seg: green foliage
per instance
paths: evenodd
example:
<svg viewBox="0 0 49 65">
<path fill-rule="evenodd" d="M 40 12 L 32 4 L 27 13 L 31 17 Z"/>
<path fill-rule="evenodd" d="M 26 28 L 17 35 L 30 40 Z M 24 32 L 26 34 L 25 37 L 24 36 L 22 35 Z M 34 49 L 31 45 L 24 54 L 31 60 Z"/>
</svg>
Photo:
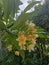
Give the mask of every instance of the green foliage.
<svg viewBox="0 0 49 65">
<path fill-rule="evenodd" d="M 37 15 L 34 15 L 34 18 L 31 19 L 34 19 L 35 24 L 42 27 L 43 28 L 47 31 L 49 31 L 49 6 L 48 8 L 49 4 L 49 0 L 45 0 L 45 3 L 42 5 L 37 6 L 39 7 L 35 7 L 35 12 L 36 10 Z"/>
<path fill-rule="evenodd" d="M 19 9 L 19 5 L 23 3 L 20 2 L 20 0 L 8 0 L 4 1 L 6 0 L 2 0 L 2 4 L 3 2 L 2 6 L 4 13 L 5 18 L 8 19 L 10 17 L 14 17 L 15 16 L 15 12 L 16 14 Z"/>
<path fill-rule="evenodd" d="M 45 5 L 46 7 L 49 5 L 46 4 L 48 0 L 46 0 L 46 3 L 45 4 L 41 6 L 40 4 L 38 8 L 37 6 L 34 12 L 26 13 L 28 10 L 32 8 L 35 4 L 40 3 L 39 1 L 33 1 L 30 3 L 29 4 L 24 10 L 24 11 L 20 13 L 22 14 L 18 16 L 18 19 L 17 17 L 15 22 L 14 17 L 16 12 L 16 15 L 19 9 L 19 5 L 23 3 L 20 2 L 20 0 L 0 0 L 0 43 L 1 47 L 0 52 L 0 65 L 49 65 L 49 45 L 48 47 L 49 43 L 48 45 L 49 41 L 49 37 L 47 36 L 49 36 L 49 32 L 45 31 L 45 29 L 43 29 L 44 27 L 39 27 L 41 26 L 39 24 L 44 24 L 45 21 L 49 21 L 49 19 L 48 18 L 49 16 L 47 11 L 49 10 L 46 8 L 45 9 Z M 33 22 L 34 20 L 35 24 L 39 25 L 39 26 L 36 26 L 37 30 L 37 34 L 40 36 L 37 38 L 37 44 L 35 46 L 35 50 L 31 52 L 31 53 L 26 50 L 27 51 L 20 51 L 20 55 L 18 56 L 15 55 L 13 51 L 15 49 L 16 50 L 20 50 L 18 46 L 18 41 L 16 44 L 16 40 L 18 31 L 22 30 L 22 27 L 24 31 L 25 30 L 26 30 L 27 27 L 25 25 L 25 29 L 23 26 L 24 26 L 25 21 L 30 20 L 32 20 L 33 17 Z M 8 49 L 7 51 L 6 46 L 10 45 L 11 43 L 14 47 L 12 51 L 10 52 L 8 52 Z M 48 27 L 49 29 L 49 24 L 47 23 L 46 25 L 48 26 L 45 26 L 45 28 Z M 45 14 L 48 15 L 48 17 L 43 17 L 46 15 Z M 21 26 L 21 30 L 20 28 Z M 47 44 L 47 48 L 46 46 Z M 44 10 L 43 8 L 44 7 Z"/>
</svg>

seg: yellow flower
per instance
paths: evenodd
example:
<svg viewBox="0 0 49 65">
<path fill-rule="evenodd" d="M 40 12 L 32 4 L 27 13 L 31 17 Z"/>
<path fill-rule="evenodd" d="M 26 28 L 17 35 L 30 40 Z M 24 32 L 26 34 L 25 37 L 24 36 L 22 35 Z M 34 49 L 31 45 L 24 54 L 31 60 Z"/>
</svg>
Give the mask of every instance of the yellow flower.
<svg viewBox="0 0 49 65">
<path fill-rule="evenodd" d="M 32 26 L 30 27 L 35 27 L 35 24 L 31 22 L 29 23 L 29 27 Z"/>
<path fill-rule="evenodd" d="M 32 35 L 27 34 L 25 35 L 27 40 L 30 40 L 30 36 Z"/>
<path fill-rule="evenodd" d="M 35 24 L 30 22 L 28 26 L 31 30 L 34 30 L 35 28 Z"/>
<path fill-rule="evenodd" d="M 32 35 L 27 34 L 26 36 L 27 40 L 32 41 L 33 37 L 32 39 Z"/>
<path fill-rule="evenodd" d="M 28 20 L 24 23 L 27 25 L 29 25 L 29 21 Z"/>
<path fill-rule="evenodd" d="M 26 43 L 26 38 L 23 31 L 22 34 L 20 31 L 19 33 L 17 41 L 19 42 L 19 45 L 21 50 L 25 50 L 25 46 L 24 46 Z"/>
<path fill-rule="evenodd" d="M 29 50 L 29 52 L 33 51 L 34 49 L 35 44 L 34 46 L 34 44 L 30 44 L 27 49 Z"/>
<path fill-rule="evenodd" d="M 21 32 L 21 30 L 18 34 L 18 36 L 24 35 L 24 31 Z"/>
<path fill-rule="evenodd" d="M 9 45 L 7 48 L 8 51 L 12 51 L 12 45 Z"/>
<path fill-rule="evenodd" d="M 26 37 L 23 35 L 22 35 L 18 37 L 17 41 L 19 41 L 19 45 L 21 46 L 21 45 L 26 43 Z"/>
<path fill-rule="evenodd" d="M 34 23 L 27 21 L 24 23 L 29 26 L 33 26 L 34 28 L 35 24 Z"/>
<path fill-rule="evenodd" d="M 21 50 L 26 50 L 26 48 L 23 43 L 20 47 Z"/>
<path fill-rule="evenodd" d="M 32 34 L 32 38 L 35 39 L 38 37 L 38 34 Z"/>
<path fill-rule="evenodd" d="M 15 51 L 15 55 L 19 56 L 19 51 Z"/>
<path fill-rule="evenodd" d="M 24 23 L 29 26 L 28 27 L 29 30 L 34 32 L 35 30 L 36 32 L 35 25 L 35 24 L 31 22 L 26 21 L 28 22 Z"/>
</svg>

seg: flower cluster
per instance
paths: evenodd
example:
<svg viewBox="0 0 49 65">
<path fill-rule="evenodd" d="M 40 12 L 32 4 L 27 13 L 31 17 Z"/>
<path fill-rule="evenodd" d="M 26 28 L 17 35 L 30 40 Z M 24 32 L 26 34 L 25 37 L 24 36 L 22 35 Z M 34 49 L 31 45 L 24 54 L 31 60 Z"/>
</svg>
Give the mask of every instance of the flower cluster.
<svg viewBox="0 0 49 65">
<path fill-rule="evenodd" d="M 24 32 L 24 29 L 23 31 L 19 31 L 18 34 L 18 36 L 16 40 L 18 43 L 20 50 L 29 50 L 29 52 L 33 51 L 36 43 L 36 39 L 38 36 L 37 32 L 36 34 L 37 30 L 36 32 L 36 27 L 34 23 L 30 22 L 25 22 L 25 26 L 27 26 L 27 28 Z M 10 45 L 6 48 L 10 51 L 12 50 L 12 45 Z M 15 55 L 19 56 L 19 51 L 14 51 Z"/>
<path fill-rule="evenodd" d="M 26 22 L 25 25 L 28 26 L 27 30 L 26 31 L 23 31 L 21 32 L 21 31 L 18 33 L 18 39 L 17 40 L 19 42 L 19 45 L 21 50 L 29 50 L 30 53 L 32 50 L 34 50 L 34 47 L 36 43 L 36 39 L 39 36 L 36 34 L 35 24 L 31 22 L 29 23 L 29 22 Z M 26 45 L 27 45 L 27 48 L 26 48 Z M 28 43 L 29 43 L 29 44 Z M 27 44 L 28 44 L 28 45 Z"/>
</svg>

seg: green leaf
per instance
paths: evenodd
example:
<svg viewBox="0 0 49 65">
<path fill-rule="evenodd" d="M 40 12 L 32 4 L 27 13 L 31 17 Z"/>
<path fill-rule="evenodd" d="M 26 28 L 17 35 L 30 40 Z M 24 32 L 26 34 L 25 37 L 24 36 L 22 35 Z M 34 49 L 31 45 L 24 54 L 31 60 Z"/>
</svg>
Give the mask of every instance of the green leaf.
<svg viewBox="0 0 49 65">
<path fill-rule="evenodd" d="M 3 4 L 3 8 L 2 6 L 3 9 L 5 18 L 8 19 L 9 17 L 13 17 L 12 18 L 16 15 L 14 14 L 17 13 L 19 9 L 19 5 L 22 4 L 20 0 L 2 0 Z"/>
<path fill-rule="evenodd" d="M 6 28 L 6 27 L 4 23 L 0 21 L 0 28 L 1 30 L 5 30 Z"/>
<path fill-rule="evenodd" d="M 22 62 L 24 62 L 25 55 L 25 51 L 23 50 L 18 51 L 20 52 L 20 56 L 23 58 Z"/>
<path fill-rule="evenodd" d="M 39 37 L 41 38 L 45 38 L 46 40 L 47 36 L 46 33 L 44 29 L 38 26 L 37 27 L 37 32 Z"/>
<path fill-rule="evenodd" d="M 26 13 L 22 12 L 22 13 L 18 18 L 14 24 L 15 25 L 11 28 L 14 29 L 18 29 L 19 31 L 20 27 L 24 27 L 23 26 L 27 20 L 30 20 L 33 16 L 37 14 L 34 10 L 34 12 L 28 13 Z"/>
<path fill-rule="evenodd" d="M 25 8 L 24 12 L 25 12 L 32 8 L 35 4 L 40 3 L 40 1 L 33 1 Z"/>
</svg>

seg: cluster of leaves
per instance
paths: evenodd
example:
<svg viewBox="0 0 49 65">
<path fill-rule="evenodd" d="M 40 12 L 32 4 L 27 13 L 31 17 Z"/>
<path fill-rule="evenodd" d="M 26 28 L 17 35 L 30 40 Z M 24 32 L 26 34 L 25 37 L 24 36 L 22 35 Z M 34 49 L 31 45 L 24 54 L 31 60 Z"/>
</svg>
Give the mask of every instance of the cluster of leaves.
<svg viewBox="0 0 49 65">
<path fill-rule="evenodd" d="M 15 13 L 17 14 L 17 13 L 19 9 L 19 5 L 23 3 L 20 2 L 20 0 L 0 0 L 0 47 L 2 47 L 0 50 L 0 65 L 49 65 L 49 45 L 48 47 L 49 39 L 49 35 L 48 37 L 49 33 L 48 35 L 49 32 L 45 31 L 45 28 L 48 29 L 46 28 L 47 26 L 44 26 L 39 25 L 39 22 L 41 24 L 45 23 L 43 22 L 48 22 L 49 24 L 49 22 L 48 18 L 49 17 L 48 12 L 49 12 L 47 8 L 48 4 L 47 4 L 49 1 L 47 0 L 46 0 L 46 4 L 42 5 L 43 6 L 39 5 L 39 8 L 35 9 L 35 11 L 34 12 L 26 13 L 26 11 L 27 11 L 36 4 L 41 2 L 37 1 L 33 1 L 30 3 L 29 4 L 21 14 L 22 15 L 18 16 L 18 17 L 15 22 L 15 19 L 14 21 Z M 39 37 L 37 40 L 37 43 L 35 47 L 35 51 L 34 51 L 30 53 L 26 50 L 25 52 L 24 50 L 25 54 L 25 58 L 23 60 L 21 56 L 15 56 L 14 52 L 13 51 L 9 52 L 7 51 L 5 43 L 5 41 L 7 45 L 12 44 L 16 43 L 14 44 L 16 44 L 17 30 L 20 30 L 20 27 L 24 25 L 25 21 L 29 20 L 27 19 L 31 20 L 32 17 L 35 23 L 36 22 L 35 24 L 37 24 L 40 26 L 38 27 L 37 25 L 37 30 Z M 45 15 L 43 14 L 48 14 L 46 15 L 46 19 L 45 16 Z M 18 47 L 16 45 L 13 47 Z M 21 52 L 22 54 L 23 56 L 23 51 Z M 49 25 L 47 24 L 45 25 L 48 25 L 48 27 L 49 28 Z M 45 9 L 43 9 L 44 6 Z M 46 5 L 46 9 L 45 7 Z M 34 17 L 35 15 L 35 19 Z M 41 28 L 42 27 L 44 28 Z M 48 17 L 47 16 L 48 15 Z"/>
<path fill-rule="evenodd" d="M 41 4 L 37 7 L 35 7 L 35 11 L 37 12 L 37 15 L 33 15 L 35 16 L 31 19 L 34 19 L 35 24 L 42 27 L 43 28 L 48 31 L 49 31 L 49 0 L 45 0 L 44 4 L 42 6 Z"/>
</svg>

